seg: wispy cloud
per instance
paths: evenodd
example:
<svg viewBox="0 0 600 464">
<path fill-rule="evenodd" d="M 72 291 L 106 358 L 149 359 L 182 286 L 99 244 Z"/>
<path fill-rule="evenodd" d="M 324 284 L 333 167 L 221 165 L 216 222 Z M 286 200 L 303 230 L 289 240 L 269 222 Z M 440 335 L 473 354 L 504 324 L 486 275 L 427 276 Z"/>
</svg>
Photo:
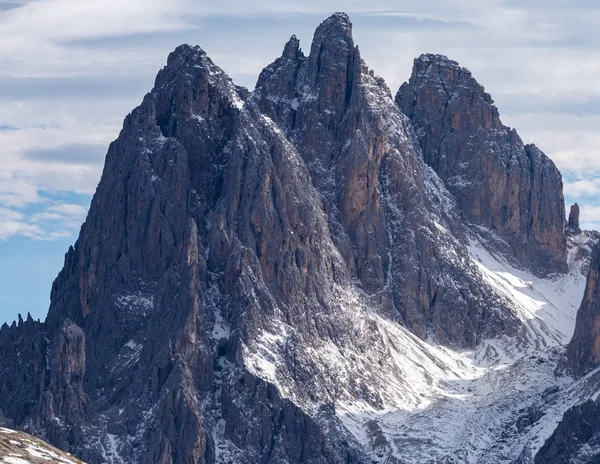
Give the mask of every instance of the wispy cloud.
<svg viewBox="0 0 600 464">
<path fill-rule="evenodd" d="M 585 179 L 573 181 L 567 181 L 565 184 L 565 193 L 570 196 L 579 198 L 586 197 L 596 196 L 600 191 L 600 179 L 596 178 L 590 179 Z M 598 219 L 600 220 L 600 215 Z"/>
<path fill-rule="evenodd" d="M 17 235 L 22 235 L 28 237 L 35 237 L 44 233 L 40 227 L 27 221 L 25 215 L 20 212 L 6 208 L 0 207 L 0 240 L 5 240 Z"/>
<path fill-rule="evenodd" d="M 43 236 L 52 226 L 56 211 L 46 209 L 54 204 L 44 192 L 76 192 L 91 195 L 96 188 L 107 144 L 118 135 L 122 120 L 152 86 L 154 74 L 164 63 L 168 52 L 181 42 L 198 43 L 239 83 L 252 87 L 260 70 L 279 54 L 284 43 L 293 32 L 300 37 L 303 49 L 309 49 L 313 29 L 327 15 L 335 11 L 348 11 L 354 23 L 354 36 L 368 65 L 385 78 L 393 92 L 409 76 L 413 58 L 424 52 L 445 53 L 470 69 L 496 100 L 504 122 L 518 129 L 525 142 L 534 142 L 559 164 L 565 178 L 565 191 L 569 198 L 581 202 L 587 218 L 596 213 L 600 168 L 600 6 L 590 0 L 557 0 L 524 2 L 520 0 L 459 0 L 451 4 L 437 0 L 372 0 L 308 0 L 304 2 L 223 0 L 219 2 L 199 2 L 191 0 L 117 0 L 40 0 L 27 2 L 0 2 L 0 88 L 0 146 L 3 154 L 0 170 L 0 206 L 15 212 L 36 205 L 41 209 L 36 216 L 13 217 L 3 236 Z"/>
<path fill-rule="evenodd" d="M 18 210 L 4 207 L 0 207 L 0 240 L 7 240 L 16 236 L 24 236 L 36 240 L 54 240 L 58 238 L 69 237 L 73 235 L 77 230 L 85 217 L 86 212 L 86 208 L 80 205 L 74 204 L 53 204 L 40 211 L 32 214 L 27 214 Z"/>
<path fill-rule="evenodd" d="M 50 149 L 39 148 L 24 153 L 23 156 L 25 159 L 55 164 L 95 165 L 102 164 L 107 149 L 104 144 L 70 144 Z"/>
<path fill-rule="evenodd" d="M 2 74 L 23 77 L 31 77 L 92 74 L 104 68 L 116 67 L 119 62 L 136 60 L 126 52 L 122 56 L 114 55 L 108 56 L 100 52 L 92 53 L 79 47 L 68 47 L 68 41 L 97 38 L 127 36 L 143 33 L 159 33 L 183 29 L 186 25 L 181 16 L 180 1 L 157 0 L 150 2 L 143 0 L 87 0 L 83 2 L 76 0 L 38 0 L 24 3 L 18 7 L 0 11 L 0 39 L 3 44 L 0 55 L 3 65 Z"/>
</svg>

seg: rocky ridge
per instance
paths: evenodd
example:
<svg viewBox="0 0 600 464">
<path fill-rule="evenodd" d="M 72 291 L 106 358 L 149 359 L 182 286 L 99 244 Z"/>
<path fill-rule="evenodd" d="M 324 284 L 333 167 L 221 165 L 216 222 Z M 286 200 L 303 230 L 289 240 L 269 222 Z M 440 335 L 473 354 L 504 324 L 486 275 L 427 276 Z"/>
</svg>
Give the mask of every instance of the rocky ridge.
<svg viewBox="0 0 600 464">
<path fill-rule="evenodd" d="M 142 104 L 126 117 L 120 136 L 109 146 L 102 178 L 76 244 L 66 254 L 64 267 L 53 285 L 48 318 L 43 324 L 29 319 L 0 329 L 0 414 L 7 423 L 43 437 L 91 462 L 202 463 L 206 462 L 313 463 L 420 462 L 421 453 L 467 463 L 479 459 L 532 459 L 541 445 L 530 437 L 540 420 L 535 411 L 552 392 L 558 416 L 568 406 L 562 395 L 567 382 L 551 374 L 559 353 L 571 336 L 593 236 L 566 224 L 560 175 L 550 160 L 533 146 L 524 146 L 514 131 L 502 126 L 490 98 L 466 71 L 444 57 L 418 58 L 411 80 L 394 99 L 384 82 L 367 67 L 354 43 L 349 16 L 338 12 L 317 28 L 307 56 L 293 35 L 278 58 L 263 70 L 253 93 L 236 86 L 200 47 L 180 46 L 171 55 Z M 486 406 L 501 412 L 488 436 L 453 436 L 449 424 L 461 417 L 473 435 L 482 432 L 475 411 Z M 523 419 L 509 446 L 495 448 L 488 442 L 503 437 L 517 416 Z M 526 393 L 515 399 L 514 372 L 529 380 Z M 439 447 L 421 438 L 435 416 Z M 483 174 L 465 166 L 467 156 L 488 166 Z M 496 382 L 513 386 L 491 397 L 487 386 Z M 468 179 L 469 190 L 457 189 L 456 178 Z M 489 211 L 473 200 L 490 197 Z M 457 150 L 462 137 L 469 153 Z M 442 96 L 439 85 L 455 88 Z"/>
</svg>

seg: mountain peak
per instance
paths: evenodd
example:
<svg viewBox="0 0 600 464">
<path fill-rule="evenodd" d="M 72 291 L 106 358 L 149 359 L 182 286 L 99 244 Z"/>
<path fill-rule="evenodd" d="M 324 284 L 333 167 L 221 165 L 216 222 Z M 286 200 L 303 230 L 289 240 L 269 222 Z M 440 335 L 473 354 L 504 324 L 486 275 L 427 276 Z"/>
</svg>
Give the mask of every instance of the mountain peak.
<svg viewBox="0 0 600 464">
<path fill-rule="evenodd" d="M 402 111 L 413 121 L 426 163 L 432 167 L 455 196 L 464 212 L 471 222 L 487 228 L 507 240 L 517 259 L 535 272 L 563 272 L 566 268 L 566 254 L 565 216 L 560 173 L 552 162 L 537 147 L 530 145 L 525 146 L 514 130 L 503 125 L 493 99 L 467 69 L 443 55 L 426 54 L 415 59 L 411 78 L 397 91 L 396 102 Z M 512 186 L 506 182 L 507 172 L 505 168 L 511 160 L 518 160 L 519 172 L 511 171 L 509 178 Z M 531 227 L 531 215 L 536 219 Z"/>
<path fill-rule="evenodd" d="M 351 34 L 352 30 L 352 23 L 349 17 L 346 13 L 342 12 L 336 12 L 322 22 L 319 27 L 325 29 L 330 30 L 341 31 L 345 31 Z"/>
<path fill-rule="evenodd" d="M 180 44 L 174 51 L 169 54 L 167 61 L 167 66 L 173 66 L 177 64 L 189 63 L 191 61 L 196 61 L 206 56 L 206 52 L 199 46 L 194 46 L 187 44 Z"/>
<path fill-rule="evenodd" d="M 301 54 L 300 46 L 300 42 L 296 35 L 292 35 L 288 41 L 285 45 L 283 50 L 282 57 L 290 59 L 294 59 L 298 58 Z"/>
<path fill-rule="evenodd" d="M 461 66 L 458 62 L 440 54 L 423 54 L 414 60 L 414 64 L 409 84 L 413 86 L 426 87 L 435 87 L 442 88 L 446 95 L 446 99 L 452 98 L 454 94 L 459 93 L 461 88 L 474 97 L 471 103 L 472 106 L 476 107 L 480 105 L 490 106 L 490 118 L 487 124 L 497 126 L 501 125 L 498 113 L 491 96 L 485 92 L 485 88 L 474 78 L 470 70 Z M 399 97 L 402 90 L 402 87 L 399 92 Z"/>
<path fill-rule="evenodd" d="M 352 24 L 348 15 L 344 13 L 335 13 L 320 24 L 315 31 L 313 42 L 313 47 L 328 42 L 333 42 L 339 40 L 353 45 L 352 32 Z"/>
<path fill-rule="evenodd" d="M 307 76 L 309 83 L 319 89 L 317 93 L 322 101 L 331 106 L 330 111 L 341 115 L 351 99 L 354 89 L 360 79 L 361 65 L 360 55 L 352 37 L 352 25 L 346 13 L 336 13 L 325 20 L 317 28 L 314 35 L 308 60 Z"/>
<path fill-rule="evenodd" d="M 427 53 L 421 55 L 415 59 L 415 63 L 437 63 L 446 66 L 456 68 L 461 68 L 458 62 L 453 60 L 449 58 L 445 55 L 439 54 Z"/>
</svg>

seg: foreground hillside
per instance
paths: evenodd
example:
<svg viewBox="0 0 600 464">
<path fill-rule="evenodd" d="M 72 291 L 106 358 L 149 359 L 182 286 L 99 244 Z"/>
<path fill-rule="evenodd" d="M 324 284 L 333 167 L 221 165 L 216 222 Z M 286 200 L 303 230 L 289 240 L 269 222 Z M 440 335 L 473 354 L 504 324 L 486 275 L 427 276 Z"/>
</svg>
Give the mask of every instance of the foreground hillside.
<svg viewBox="0 0 600 464">
<path fill-rule="evenodd" d="M 83 462 L 66 453 L 51 446 L 37 438 L 22 432 L 0 427 L 0 463 L 13 464 L 83 464 Z"/>
</svg>

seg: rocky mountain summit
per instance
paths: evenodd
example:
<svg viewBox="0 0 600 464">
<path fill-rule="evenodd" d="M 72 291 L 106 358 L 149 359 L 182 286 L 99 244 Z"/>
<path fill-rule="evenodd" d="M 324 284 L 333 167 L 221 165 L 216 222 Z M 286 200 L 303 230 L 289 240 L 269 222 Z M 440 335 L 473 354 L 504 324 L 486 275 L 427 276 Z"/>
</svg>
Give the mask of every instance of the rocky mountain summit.
<svg viewBox="0 0 600 464">
<path fill-rule="evenodd" d="M 9 426 L 29 431 L 91 463 L 313 463 L 532 462 L 566 410 L 591 398 L 592 382 L 555 373 L 574 329 L 597 236 L 580 230 L 573 209 L 567 226 L 560 173 L 548 157 L 501 124 L 496 106 L 468 71 L 442 56 L 426 55 L 416 60 L 412 76 L 394 98 L 386 85 L 362 60 L 348 16 L 339 12 L 319 24 L 307 55 L 293 35 L 277 58 L 261 72 L 253 92 L 237 86 L 199 47 L 183 45 L 172 52 L 144 101 L 126 117 L 121 133 L 108 149 L 103 174 L 77 242 L 67 251 L 64 267 L 53 284 L 48 318 L 42 323 L 28 318 L 0 329 L 0 419 Z"/>
<path fill-rule="evenodd" d="M 423 55 L 415 60 L 411 79 L 399 89 L 395 99 L 401 110 L 412 120 L 426 163 L 433 168 L 456 199 L 468 221 L 493 231 L 506 240 L 516 258 L 539 275 L 565 271 L 566 239 L 564 231 L 565 217 L 561 175 L 552 161 L 534 145 L 525 145 L 515 130 L 503 125 L 491 97 L 473 77 L 469 71 L 443 56 L 435 55 Z"/>
</svg>

